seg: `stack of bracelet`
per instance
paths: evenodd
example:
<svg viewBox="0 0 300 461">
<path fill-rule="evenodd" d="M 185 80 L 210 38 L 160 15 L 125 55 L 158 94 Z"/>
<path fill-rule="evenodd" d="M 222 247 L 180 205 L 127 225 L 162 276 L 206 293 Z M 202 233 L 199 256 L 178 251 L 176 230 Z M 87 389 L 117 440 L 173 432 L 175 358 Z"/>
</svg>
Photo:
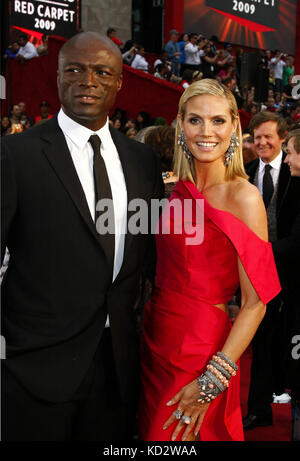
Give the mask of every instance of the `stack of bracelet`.
<svg viewBox="0 0 300 461">
<path fill-rule="evenodd" d="M 205 372 L 197 379 L 200 390 L 200 397 L 198 400 L 199 403 L 207 403 L 213 400 L 222 392 L 227 388 L 228 388 L 231 377 L 236 375 L 236 371 L 238 370 L 238 366 L 229 358 L 221 352 L 219 352 L 213 356 L 209 363 Z"/>
</svg>

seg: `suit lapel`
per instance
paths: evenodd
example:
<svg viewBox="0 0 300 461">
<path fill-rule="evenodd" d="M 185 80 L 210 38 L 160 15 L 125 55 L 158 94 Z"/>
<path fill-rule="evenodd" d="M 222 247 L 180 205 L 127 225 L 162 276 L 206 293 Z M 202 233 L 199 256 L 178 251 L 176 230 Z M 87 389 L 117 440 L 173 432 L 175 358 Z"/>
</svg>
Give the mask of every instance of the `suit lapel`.
<svg viewBox="0 0 300 461">
<path fill-rule="evenodd" d="M 256 159 L 251 162 L 251 164 L 247 169 L 247 165 L 246 167 L 247 173 L 249 176 L 249 180 L 253 185 L 254 181 L 256 172 L 259 165 L 259 159 Z"/>
<path fill-rule="evenodd" d="M 84 192 L 79 179 L 73 162 L 64 136 L 57 122 L 57 116 L 55 116 L 45 125 L 45 129 L 42 131 L 41 138 L 45 141 L 43 151 L 49 162 L 76 206 L 81 216 L 93 235 L 97 240 L 97 234 L 94 221 L 91 216 Z"/>
</svg>

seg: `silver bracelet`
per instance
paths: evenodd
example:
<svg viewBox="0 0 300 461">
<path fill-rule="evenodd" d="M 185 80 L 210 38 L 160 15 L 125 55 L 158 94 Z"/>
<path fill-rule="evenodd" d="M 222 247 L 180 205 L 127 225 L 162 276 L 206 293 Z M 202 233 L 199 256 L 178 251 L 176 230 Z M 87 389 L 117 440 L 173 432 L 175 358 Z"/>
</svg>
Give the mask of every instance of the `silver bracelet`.
<svg viewBox="0 0 300 461">
<path fill-rule="evenodd" d="M 207 374 L 202 374 L 201 376 L 197 378 L 197 382 L 199 386 L 200 392 L 200 397 L 197 401 L 203 403 L 208 403 L 214 400 L 221 392 L 219 388 L 205 375 Z"/>
<path fill-rule="evenodd" d="M 213 360 L 212 360 L 208 363 L 210 364 L 214 367 L 219 371 L 229 380 L 231 379 L 231 374 L 223 367 L 219 364 Z"/>
<path fill-rule="evenodd" d="M 205 374 L 213 383 L 214 384 L 218 387 L 221 392 L 222 392 L 226 389 L 225 388 L 223 385 L 215 375 L 208 370 L 205 373 Z"/>
<path fill-rule="evenodd" d="M 221 352 L 217 352 L 217 354 L 215 354 L 224 360 L 236 371 L 238 370 L 238 367 L 231 359 Z"/>
</svg>

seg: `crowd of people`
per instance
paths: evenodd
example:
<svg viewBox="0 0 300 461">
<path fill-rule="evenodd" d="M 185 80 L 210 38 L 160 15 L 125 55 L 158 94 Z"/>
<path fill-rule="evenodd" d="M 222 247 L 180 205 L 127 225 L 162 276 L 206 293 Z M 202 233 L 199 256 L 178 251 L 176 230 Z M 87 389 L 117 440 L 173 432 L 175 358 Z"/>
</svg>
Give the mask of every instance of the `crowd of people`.
<svg viewBox="0 0 300 461">
<path fill-rule="evenodd" d="M 259 55 L 258 66 L 266 68 L 268 72 L 268 89 L 266 101 L 255 101 L 255 87 L 243 86 L 241 80 L 242 62 L 244 50 L 240 46 L 234 50 L 230 43 L 220 44 L 216 35 L 206 39 L 202 34 L 190 33 L 179 34 L 177 30 L 170 30 L 170 39 L 166 44 L 160 55 L 152 64 L 147 61 L 147 54 L 143 45 L 136 44 L 130 39 L 122 48 L 122 43 L 118 40 L 123 56 L 124 63 L 142 71 L 151 73 L 158 78 L 177 83 L 185 89 L 193 82 L 203 78 L 213 78 L 226 85 L 235 95 L 240 113 L 243 131 L 247 127 L 253 114 L 261 110 L 268 110 L 272 112 L 277 112 L 287 120 L 290 129 L 300 117 L 300 107 L 293 95 L 293 89 L 296 85 L 294 78 L 294 57 L 284 54 L 279 50 L 274 51 L 268 50 L 260 50 Z"/>
<path fill-rule="evenodd" d="M 48 53 L 48 36 L 45 34 L 42 36 L 41 43 L 37 45 L 30 41 L 28 35 L 24 33 L 19 35 L 18 40 L 13 40 L 8 46 L 5 51 L 4 55 L 4 59 L 15 59 L 22 63 L 36 57 L 42 56 Z"/>
<path fill-rule="evenodd" d="M 193 82 L 206 78 L 213 78 L 227 86 L 233 92 L 238 106 L 242 129 L 245 134 L 249 132 L 248 127 L 252 117 L 258 112 L 266 110 L 277 113 L 286 120 L 289 131 L 297 127 L 300 120 L 300 101 L 292 92 L 297 83 L 293 78 L 294 74 L 294 57 L 278 51 L 264 50 L 259 51 L 259 65 L 267 69 L 269 74 L 267 92 L 268 98 L 264 101 L 256 101 L 256 86 L 247 87 L 242 85 L 241 79 L 242 59 L 244 51 L 242 47 L 235 48 L 229 43 L 221 44 L 216 36 L 211 36 L 209 39 L 198 33 L 180 33 L 176 30 L 171 30 L 169 34 L 169 40 L 160 54 L 151 64 L 147 60 L 147 53 L 143 45 L 137 44 L 129 39 L 124 45 L 117 35 L 117 30 L 109 26 L 106 32 L 107 36 L 120 48 L 124 63 L 136 69 L 152 74 L 157 78 L 176 83 L 186 90 Z M 138 113 L 135 119 L 126 117 L 126 108 L 118 108 L 111 117 L 112 126 L 134 138 L 140 129 L 150 125 L 167 123 L 162 117 L 151 121 L 151 115 L 143 110 Z M 7 59 L 15 58 L 22 61 L 40 56 L 47 53 L 48 36 L 44 35 L 41 44 L 37 46 L 30 42 L 26 34 L 21 34 L 17 41 L 11 43 L 4 54 Z M 8 134 L 21 131 L 36 123 L 21 110 L 21 118 L 18 123 L 18 115 L 11 112 L 19 112 L 15 105 L 4 119 L 0 134 Z M 41 109 L 41 115 L 39 119 L 47 119 L 49 110 L 45 104 Z M 245 160 L 251 160 L 251 149 L 249 143 L 250 136 L 247 136 L 247 151 L 250 157 Z"/>
<path fill-rule="evenodd" d="M 284 54 L 280 51 L 262 50 L 258 52 L 258 66 L 267 69 L 268 77 L 267 97 L 265 101 L 256 101 L 256 86 L 247 87 L 242 85 L 241 79 L 243 48 L 239 47 L 234 50 L 230 43 L 220 44 L 216 35 L 208 39 L 201 34 L 193 33 L 184 33 L 180 34 L 175 30 L 170 31 L 170 39 L 165 45 L 159 56 L 151 63 L 147 61 L 147 54 L 143 45 L 135 44 L 131 39 L 123 45 L 121 41 L 115 37 L 117 30 L 113 30 L 113 39 L 120 48 L 122 53 L 124 63 L 142 71 L 153 74 L 157 78 L 176 83 L 186 89 L 194 82 L 206 78 L 213 78 L 227 86 L 233 92 L 238 106 L 242 129 L 245 134 L 249 132 L 248 127 L 252 117 L 258 112 L 266 110 L 277 113 L 286 120 L 289 131 L 297 127 L 300 120 L 300 103 L 293 91 L 297 83 L 294 77 L 294 57 Z M 120 129 L 126 129 L 126 122 L 123 117 L 113 116 L 121 121 Z M 248 149 L 251 138 L 247 136 Z M 111 38 L 111 28 L 108 34 Z M 247 156 L 245 160 L 251 160 Z"/>
<path fill-rule="evenodd" d="M 27 114 L 26 103 L 22 101 L 12 105 L 7 115 L 2 116 L 1 121 L 1 136 L 13 134 L 22 132 L 28 129 L 37 124 L 47 120 L 54 116 L 50 112 L 49 108 L 50 106 L 48 101 L 44 100 L 40 102 L 40 112 L 33 118 Z"/>
<path fill-rule="evenodd" d="M 20 101 L 1 122 L 1 134 L 5 136 L 5 150 L 8 174 L 5 242 L 16 255 L 15 263 L 30 287 L 24 295 L 17 270 L 10 272 L 11 285 L 6 285 L 7 299 L 14 297 L 14 284 L 40 314 L 40 296 L 58 301 L 66 319 L 57 319 L 55 334 L 48 342 L 48 323 L 37 323 L 33 327 L 44 331 L 45 343 L 41 344 L 25 331 L 30 344 L 29 372 L 34 376 L 41 351 L 46 350 L 53 368 L 52 382 L 58 378 L 55 360 L 59 357 L 64 383 L 64 399 L 77 401 L 72 408 L 59 408 L 60 414 L 72 414 L 78 402 L 88 403 L 89 410 L 99 425 L 100 438 L 130 433 L 135 401 L 135 348 L 134 329 L 126 309 L 119 311 L 120 298 L 140 285 L 135 273 L 141 274 L 145 268 L 140 253 L 147 255 L 152 243 L 135 237 L 131 257 L 125 251 L 124 256 L 128 271 L 119 278 L 120 288 L 110 280 L 120 256 L 111 257 L 109 243 L 104 244 L 106 257 L 94 251 L 96 242 L 86 236 L 87 226 L 93 226 L 81 197 L 85 194 L 93 217 L 91 184 L 95 181 L 95 194 L 98 186 L 89 166 L 85 175 L 76 157 L 78 153 L 96 155 L 96 150 L 118 152 L 122 166 L 117 155 L 106 173 L 112 186 L 105 191 L 116 201 L 116 180 L 131 195 L 136 183 L 141 185 L 140 194 L 147 200 L 151 197 L 162 198 L 162 178 L 167 188 L 166 197 L 174 193 L 179 202 L 187 198 L 204 200 L 206 239 L 203 244 L 186 251 L 184 234 L 177 239 L 160 233 L 157 239 L 156 291 L 147 306 L 143 333 L 142 394 L 140 405 L 140 438 L 144 440 L 243 440 L 243 430 L 273 424 L 271 401 L 274 392 L 278 394 L 290 389 L 294 412 L 299 414 L 300 390 L 298 363 L 290 358 L 295 338 L 299 333 L 299 308 L 298 299 L 300 235 L 300 151 L 299 147 L 300 105 L 293 95 L 293 58 L 266 51 L 261 53 L 261 60 L 269 70 L 268 100 L 263 103 L 255 101 L 255 87 L 243 89 L 240 83 L 242 50 L 233 51 L 230 44 L 220 45 L 216 36 L 208 40 L 200 34 L 180 34 L 175 30 L 170 31 L 170 39 L 152 69 L 155 77 L 176 82 L 185 89 L 170 127 L 162 117 L 153 120 L 150 113 L 140 110 L 134 119 L 127 117 L 126 108 L 117 108 L 106 122 L 120 84 L 122 62 L 145 72 L 151 71 L 143 46 L 128 41 L 124 46 L 111 27 L 106 34 L 122 51 L 122 61 L 107 39 L 89 32 L 75 37 L 62 48 L 58 80 L 62 105 L 57 122 L 50 112 L 47 100 L 40 103 L 41 112 L 32 120 L 26 113 L 26 103 Z M 44 191 L 43 174 L 51 192 L 45 198 L 53 215 L 44 216 L 45 223 L 58 213 L 51 206 L 54 195 L 60 211 L 60 222 L 68 232 L 50 227 L 49 241 L 54 238 L 61 249 L 59 275 L 65 281 L 77 310 L 78 322 L 74 331 L 70 327 L 74 312 L 69 310 L 59 278 L 54 283 L 62 292 L 55 293 L 42 277 L 54 276 L 40 271 L 40 244 L 28 233 L 22 241 L 19 223 L 30 229 L 30 219 L 21 212 L 30 196 L 34 202 L 31 219 L 35 222 L 35 211 L 41 209 L 40 197 L 34 193 L 36 187 L 25 174 L 22 139 L 42 190 Z M 106 91 L 114 94 L 104 108 L 99 98 L 99 114 L 92 113 L 93 105 L 83 114 L 76 98 L 69 97 L 68 89 L 77 83 L 65 80 L 61 67 L 76 56 L 83 66 L 92 66 L 85 54 L 87 45 L 95 57 L 101 48 L 113 67 L 112 84 Z M 32 417 L 30 423 L 40 437 L 45 437 L 45 428 L 38 428 L 38 420 L 45 414 L 53 424 L 58 419 L 39 398 L 61 403 L 61 393 L 45 379 L 36 384 L 13 354 L 7 362 L 6 391 L 13 385 L 22 405 L 10 397 L 6 403 L 7 439 L 12 438 L 16 415 L 21 414 L 28 403 L 27 389 L 39 418 Z M 84 189 L 73 196 L 86 222 L 81 223 L 69 198 L 48 172 L 49 163 L 40 163 L 40 156 L 31 154 L 30 147 L 36 134 L 42 144 L 34 143 L 36 153 L 45 148 L 41 123 L 48 123 L 49 137 L 63 153 L 69 148 Z M 252 340 L 253 352 L 248 413 L 242 422 L 237 378 L 238 360 Z M 95 413 L 92 389 L 95 381 L 107 397 L 103 410 L 107 428 Z M 90 269 L 88 254 L 103 276 L 103 299 L 98 299 L 98 280 Z M 21 263 L 29 248 L 36 263 L 29 278 Z M 234 299 L 238 307 L 232 329 L 226 313 L 226 304 Z M 104 333 L 99 344 L 90 340 L 98 334 L 89 323 L 87 316 L 94 317 Z M 17 187 L 30 192 L 21 197 L 15 192 L 15 183 L 10 176 L 12 159 L 15 163 Z M 73 347 L 78 353 L 79 364 L 70 380 L 69 358 L 73 359 Z M 83 419 L 79 426 L 87 438 L 95 436 L 95 425 L 85 426 Z M 53 425 L 51 436 L 62 441 L 66 427 Z M 82 292 L 90 300 L 89 313 L 82 314 L 80 303 Z M 71 237 L 74 229 L 85 244 L 77 260 L 77 241 Z M 19 338 L 19 330 L 13 326 L 17 317 L 12 314 L 11 337 Z M 120 337 L 127 339 L 131 347 L 128 361 L 122 355 L 127 346 Z M 67 276 L 66 266 L 76 279 L 77 298 L 73 296 L 74 280 Z M 80 361 L 80 350 L 84 346 L 89 367 Z M 111 315 L 112 331 L 104 329 L 108 311 Z M 83 264 L 90 273 L 81 280 L 78 274 Z M 138 159 L 134 169 L 127 155 L 129 150 Z M 53 159 L 48 152 L 53 168 L 59 170 L 61 159 Z M 39 278 L 45 292 L 39 293 L 33 281 Z M 125 205 L 119 199 L 116 218 L 122 221 L 121 207 Z M 53 253 L 47 244 L 43 250 L 51 262 Z M 27 353 L 21 342 L 17 344 L 21 358 Z M 100 137 L 102 144 L 94 144 L 92 132 Z M 113 384 L 111 390 L 103 377 L 106 373 Z M 115 421 L 120 415 L 120 426 L 115 434 Z M 20 421 L 17 428 L 21 437 L 24 429 Z M 23 389 L 15 384 L 18 379 L 26 384 Z M 23 138 L 9 135 L 26 131 Z M 154 149 L 161 162 L 159 170 L 157 159 L 149 145 Z M 129 396 L 124 406 L 122 391 Z M 90 338 L 81 336 L 86 327 Z M 100 365 L 94 362 L 95 353 L 100 359 Z M 148 165 L 141 169 L 141 157 Z M 122 253 L 120 242 L 116 240 L 118 251 Z M 293 439 L 300 440 L 295 428 Z M 73 193 L 78 185 L 73 178 Z M 100 314 L 99 304 L 106 306 Z M 105 358 L 109 350 L 110 364 Z M 107 123 L 113 126 L 111 135 Z M 74 389 L 74 378 L 79 388 Z"/>
</svg>

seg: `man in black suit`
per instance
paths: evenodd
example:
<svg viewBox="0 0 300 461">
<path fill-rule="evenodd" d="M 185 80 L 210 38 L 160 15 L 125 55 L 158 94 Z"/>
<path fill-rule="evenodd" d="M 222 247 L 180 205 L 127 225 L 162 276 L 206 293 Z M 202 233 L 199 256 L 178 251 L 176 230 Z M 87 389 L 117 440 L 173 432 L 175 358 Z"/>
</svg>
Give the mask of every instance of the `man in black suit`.
<svg viewBox="0 0 300 461">
<path fill-rule="evenodd" d="M 139 343 L 133 306 L 137 298 L 141 274 L 153 269 L 154 235 L 125 233 L 131 215 L 127 205 L 134 199 L 141 198 L 150 206 L 150 200 L 163 198 L 163 185 L 159 163 L 151 148 L 131 140 L 109 126 L 108 114 L 122 85 L 122 58 L 120 52 L 110 39 L 89 32 L 76 35 L 63 46 L 59 54 L 58 87 L 62 108 L 56 117 L 19 135 L 4 137 L 2 145 L 3 162 L 2 193 L 2 259 L 6 246 L 10 253 L 10 262 L 2 284 L 2 334 L 6 339 L 7 359 L 2 361 L 2 440 L 62 441 L 69 440 L 124 440 L 132 437 L 138 393 L 139 372 L 138 357 Z M 102 216 L 96 203 L 101 199 L 113 199 L 113 221 L 114 235 L 103 235 Z"/>
<path fill-rule="evenodd" d="M 292 425 L 292 441 L 300 441 L 300 421 L 299 417 L 300 411 L 300 306 L 299 301 L 295 303 L 291 303 L 291 307 L 289 310 L 288 327 L 288 343 L 287 366 L 287 386 L 291 391 Z M 300 129 L 296 129 L 289 132 L 286 141 L 286 147 L 287 155 L 284 162 L 289 166 L 290 170 L 291 176 L 296 177 L 300 180 Z M 297 269 L 294 275 L 292 289 L 292 295 L 295 300 L 298 299 L 297 292 L 298 294 L 300 276 L 299 259 L 299 255 L 300 251 L 294 255 L 294 261 L 297 265 Z M 299 244 L 298 245 L 300 248 L 300 215 L 299 213 L 295 227 L 295 235 L 297 235 Z M 286 264 L 291 263 L 287 259 Z"/>
<path fill-rule="evenodd" d="M 250 181 L 258 187 L 263 196 L 266 208 L 268 221 L 269 239 L 272 244 L 275 260 L 282 288 L 282 292 L 268 305 L 267 312 L 252 342 L 252 349 L 253 357 L 252 362 L 250 387 L 248 401 L 248 413 L 244 420 L 244 429 L 250 429 L 259 426 L 272 425 L 272 410 L 271 405 L 273 392 L 282 393 L 287 385 L 285 362 L 287 358 L 290 324 L 289 320 L 290 314 L 298 304 L 300 271 L 299 267 L 300 245 L 300 179 L 291 177 L 288 166 L 284 162 L 286 155 L 282 148 L 286 135 L 286 122 L 277 114 L 265 111 L 255 115 L 250 122 L 250 128 L 253 132 L 256 151 L 259 157 L 245 166 Z"/>
</svg>

